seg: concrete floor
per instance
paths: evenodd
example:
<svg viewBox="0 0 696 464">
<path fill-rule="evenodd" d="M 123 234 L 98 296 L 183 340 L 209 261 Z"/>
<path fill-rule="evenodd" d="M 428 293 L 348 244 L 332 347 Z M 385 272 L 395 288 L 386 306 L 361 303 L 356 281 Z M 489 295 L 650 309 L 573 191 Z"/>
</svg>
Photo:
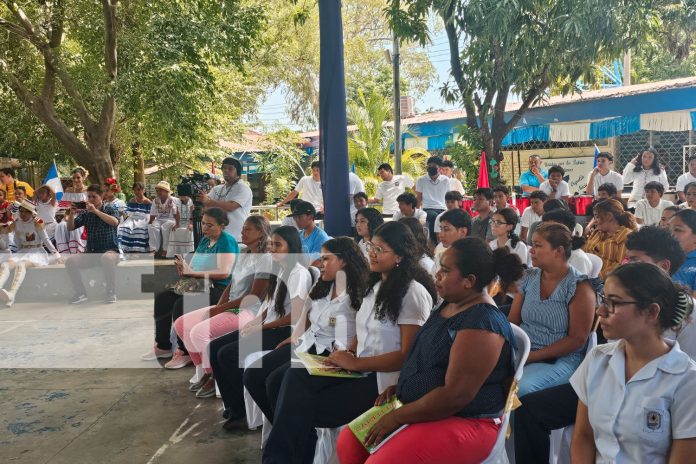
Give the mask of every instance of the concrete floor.
<svg viewBox="0 0 696 464">
<path fill-rule="evenodd" d="M 0 309 L 0 462 L 33 464 L 88 463 L 95 462 L 133 464 L 168 463 L 260 463 L 260 431 L 225 432 L 221 428 L 221 402 L 216 399 L 198 400 L 186 389 L 193 370 L 189 368 L 173 371 L 162 370 L 158 364 L 141 362 L 138 357 L 152 345 L 152 303 L 148 301 L 127 301 L 113 305 L 89 304 L 78 306 L 19 303 L 9 309 Z"/>
</svg>

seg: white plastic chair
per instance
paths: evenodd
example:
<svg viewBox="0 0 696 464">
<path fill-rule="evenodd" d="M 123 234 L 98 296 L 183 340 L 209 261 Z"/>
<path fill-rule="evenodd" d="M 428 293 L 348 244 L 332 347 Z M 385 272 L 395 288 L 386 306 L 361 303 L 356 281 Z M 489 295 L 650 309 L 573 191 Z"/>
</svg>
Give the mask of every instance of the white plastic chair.
<svg viewBox="0 0 696 464">
<path fill-rule="evenodd" d="M 246 410 L 246 416 L 249 430 L 254 430 L 263 425 L 264 423 L 264 415 L 245 387 L 244 390 L 244 399 Z M 255 362 L 266 354 L 270 352 L 270 350 L 265 351 L 260 351 L 252 353 L 246 356 L 244 360 L 244 369 L 248 368 L 251 364 Z"/>
<path fill-rule="evenodd" d="M 587 253 L 587 257 L 591 260 L 592 266 L 590 273 L 590 278 L 594 278 L 598 277 L 602 268 L 603 264 L 602 259 L 598 256 L 593 254 Z"/>
<path fill-rule="evenodd" d="M 319 280 L 320 276 L 320 271 L 317 267 L 313 266 L 309 266 L 308 269 L 312 278 L 312 282 L 315 283 Z"/>
<path fill-rule="evenodd" d="M 336 441 L 340 432 L 345 426 L 334 428 L 316 428 L 317 436 L 317 440 L 313 464 L 329 464 L 337 461 L 336 448 Z"/>
<path fill-rule="evenodd" d="M 516 325 L 512 324 L 513 333 L 517 349 L 515 360 L 515 370 L 514 379 L 509 392 L 503 417 L 503 421 L 499 430 L 497 438 L 492 450 L 488 457 L 481 464 L 508 464 L 509 462 L 505 447 L 506 437 L 514 397 L 516 396 L 518 383 L 522 377 L 523 373 L 523 369 L 531 349 L 531 344 L 529 338 L 525 332 Z"/>
</svg>

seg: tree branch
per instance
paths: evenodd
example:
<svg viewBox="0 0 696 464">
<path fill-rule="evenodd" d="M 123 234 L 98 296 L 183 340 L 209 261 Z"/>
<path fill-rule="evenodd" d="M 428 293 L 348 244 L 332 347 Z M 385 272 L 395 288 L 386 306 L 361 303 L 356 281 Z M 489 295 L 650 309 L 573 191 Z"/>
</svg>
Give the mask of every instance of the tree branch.
<svg viewBox="0 0 696 464">
<path fill-rule="evenodd" d="M 116 78 L 117 74 L 117 42 L 116 19 L 116 11 L 118 0 L 102 0 L 104 19 L 105 41 L 105 61 L 107 74 L 109 81 L 113 82 Z"/>
<path fill-rule="evenodd" d="M 547 89 L 550 84 L 550 80 L 548 74 L 548 66 L 546 66 L 542 71 L 539 84 L 530 90 L 524 98 L 521 106 L 515 112 L 512 118 L 503 126 L 504 133 L 507 133 L 513 129 L 519 121 L 524 113 L 541 94 L 545 90 Z"/>
<path fill-rule="evenodd" d="M 464 82 L 464 78 L 461 61 L 459 46 L 459 39 L 453 17 L 454 2 L 449 9 L 441 12 L 441 16 L 445 24 L 445 30 L 448 38 L 450 55 L 451 72 L 460 94 L 466 114 L 467 126 L 474 129 L 478 129 L 478 124 L 476 116 L 476 111 L 469 91 Z"/>
</svg>

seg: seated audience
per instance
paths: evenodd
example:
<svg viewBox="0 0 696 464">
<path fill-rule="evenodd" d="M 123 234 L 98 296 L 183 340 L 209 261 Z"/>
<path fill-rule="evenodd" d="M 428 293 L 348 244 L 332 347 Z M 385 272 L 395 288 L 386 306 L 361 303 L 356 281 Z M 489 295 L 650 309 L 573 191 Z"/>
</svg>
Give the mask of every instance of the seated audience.
<svg viewBox="0 0 696 464">
<path fill-rule="evenodd" d="M 36 199 L 36 214 L 43 222 L 43 228 L 48 238 L 52 241 L 55 236 L 55 232 L 57 225 L 56 220 L 57 202 L 55 193 L 51 187 L 47 185 L 42 185 L 35 191 Z"/>
<path fill-rule="evenodd" d="M 590 275 L 592 268 L 592 263 L 582 248 L 586 242 L 583 237 L 574 234 L 572 238 L 573 239 L 571 256 L 567 262 L 576 269 L 581 274 Z M 577 227 L 576 217 L 571 211 L 562 209 L 557 209 L 545 213 L 542 219 L 544 223 L 550 222 L 554 222 L 562 224 L 569 228 L 569 230 L 573 230 Z"/>
<path fill-rule="evenodd" d="M 567 202 L 570 197 L 570 189 L 568 183 L 562 179 L 565 174 L 564 170 L 561 166 L 556 165 L 549 167 L 548 174 L 548 179 L 540 185 L 540 190 L 547 194 L 549 199 L 559 199 Z"/>
<path fill-rule="evenodd" d="M 65 218 L 57 225 L 55 234 L 56 248 L 62 255 L 83 253 L 85 251 L 86 237 L 83 237 L 84 227 L 79 227 L 72 230 L 68 230 L 68 224 Z M 71 171 L 71 176 L 72 186 L 66 188 L 61 200 L 63 202 L 68 202 L 76 206 L 81 206 L 76 211 L 84 211 L 82 204 L 86 204 L 88 200 L 87 186 L 84 183 L 90 173 L 80 165 Z"/>
<path fill-rule="evenodd" d="M 367 251 L 367 242 L 369 242 L 376 229 L 385 222 L 382 215 L 376 208 L 369 207 L 360 209 L 356 214 L 355 222 L 356 226 L 356 240 L 359 247 L 366 259 L 369 259 L 369 255 Z"/>
<path fill-rule="evenodd" d="M 181 338 L 177 338 L 177 350 L 172 357 L 170 336 L 172 323 L 185 313 L 186 292 L 196 293 L 201 292 L 208 293 L 209 306 L 217 304 L 230 281 L 230 275 L 239 251 L 237 242 L 225 229 L 229 218 L 221 208 L 210 208 L 203 211 L 202 225 L 203 237 L 189 263 L 182 259 L 175 259 L 176 268 L 181 280 L 171 287 L 155 295 L 154 304 L 155 334 L 155 343 L 151 351 L 140 358 L 147 361 L 161 358 L 173 358 L 163 366 L 168 369 L 178 369 L 193 363 Z M 186 288 L 195 284 L 199 288 L 190 290 Z M 209 280 L 210 288 L 201 288 Z"/>
<path fill-rule="evenodd" d="M 661 219 L 662 211 L 666 208 L 674 205 L 671 201 L 663 200 L 662 197 L 664 193 L 664 186 L 658 182 L 650 182 L 645 185 L 645 198 L 637 201 L 635 208 L 635 216 L 637 224 L 646 225 L 655 225 L 659 223 Z"/>
<path fill-rule="evenodd" d="M 498 209 L 493 215 L 492 220 L 492 230 L 496 239 L 489 243 L 492 250 L 507 247 L 510 252 L 515 254 L 519 257 L 521 262 L 526 265 L 528 258 L 528 249 L 525 243 L 523 243 L 514 231 L 518 223 L 519 218 L 516 212 L 511 208 Z"/>
<path fill-rule="evenodd" d="M 316 225 L 315 220 L 317 214 L 314 206 L 309 202 L 303 201 L 297 204 L 291 216 L 293 217 L 300 232 L 299 234 L 303 248 L 303 252 L 307 255 L 311 266 L 317 266 L 319 262 L 319 253 L 323 244 L 330 239 L 329 235 L 321 228 Z"/>
<path fill-rule="evenodd" d="M 510 203 L 509 199 L 510 195 L 508 187 L 501 185 L 492 188 L 494 201 L 493 208 L 496 210 L 507 208 L 512 208 L 515 212 L 519 214 L 516 207 Z"/>
<path fill-rule="evenodd" d="M 355 227 L 355 214 L 361 209 L 368 207 L 368 199 L 367 195 L 364 191 L 360 191 L 356 193 L 352 196 L 351 218 L 352 226 Z"/>
<path fill-rule="evenodd" d="M 449 191 L 445 196 L 445 202 L 447 211 L 454 209 L 461 209 L 462 205 L 463 198 L 462 194 L 457 191 Z M 435 220 L 433 230 L 434 228 L 435 238 L 433 242 L 438 243 L 437 236 L 440 231 L 440 219 L 446 211 L 441 213 L 437 216 Z"/>
<path fill-rule="evenodd" d="M 594 217 L 596 224 L 596 230 L 590 234 L 583 248 L 585 252 L 599 256 L 603 263 L 600 276 L 603 280 L 614 269 L 621 264 L 625 257 L 625 242 L 628 235 L 636 229 L 635 219 L 632 214 L 623 210 L 621 203 L 615 200 L 610 199 L 598 203 L 594 209 Z"/>
<path fill-rule="evenodd" d="M 696 211 L 692 210 L 682 210 L 674 215 L 670 221 L 670 229 L 671 233 L 679 243 L 686 256 L 685 260 L 674 276 L 674 281 L 688 287 L 692 292 L 696 293 Z"/>
<path fill-rule="evenodd" d="M 288 207 L 289 205 L 290 212 L 287 216 L 283 218 L 281 222 L 281 226 L 289 226 L 297 228 L 297 223 L 296 223 L 292 214 L 294 212 L 295 208 L 302 200 L 298 198 L 294 198 L 288 202 Z"/>
<path fill-rule="evenodd" d="M 469 235 L 471 228 L 472 220 L 469 214 L 460 208 L 445 212 L 441 217 L 441 231 L 439 236 L 440 242 L 434 252 L 434 263 L 433 273 L 438 271 L 440 263 L 440 259 L 445 250 L 451 246 L 457 239 L 465 238 Z"/>
<path fill-rule="evenodd" d="M 11 202 L 16 201 L 21 202 L 22 199 L 34 198 L 34 191 L 31 185 L 23 181 L 15 179 L 16 174 L 14 169 L 10 167 L 5 167 L 0 169 L 0 189 L 5 191 L 7 200 Z M 20 187 L 24 190 L 25 194 L 24 198 L 17 197 L 16 192 Z"/>
<path fill-rule="evenodd" d="M 495 237 L 492 231 L 492 226 L 491 219 L 492 211 L 491 204 L 493 200 L 493 194 L 491 188 L 479 188 L 474 193 L 474 200 L 472 208 L 477 214 L 472 221 L 472 228 L 469 234 L 473 237 L 477 237 L 486 242 L 492 241 Z"/>
<path fill-rule="evenodd" d="M 585 193 L 597 197 L 598 195 L 599 187 L 604 184 L 612 184 L 616 190 L 621 191 L 623 190 L 623 178 L 621 174 L 612 170 L 611 170 L 614 160 L 614 158 L 612 154 L 608 152 L 600 152 L 595 156 L 596 165 L 589 175 Z"/>
<path fill-rule="evenodd" d="M 189 253 L 194 251 L 193 217 L 194 205 L 190 197 L 182 194 L 178 199 L 177 209 L 179 214 L 178 219 L 175 223 L 170 233 L 166 256 L 168 258 L 173 258 L 178 254 L 184 256 Z"/>
<path fill-rule="evenodd" d="M 529 195 L 530 201 L 530 206 L 526 207 L 522 214 L 520 222 L 521 226 L 520 238 L 528 244 L 532 236 L 529 232 L 530 227 L 535 223 L 541 221 L 542 216 L 544 213 L 544 204 L 547 199 L 547 195 L 543 192 L 539 190 L 535 190 Z"/>
<path fill-rule="evenodd" d="M 399 195 L 396 199 L 398 206 L 398 211 L 393 214 L 393 220 L 396 221 L 405 217 L 414 217 L 423 224 L 426 224 L 427 213 L 421 209 L 417 208 L 417 199 L 415 195 L 409 192 L 406 192 Z"/>
<path fill-rule="evenodd" d="M 628 202 L 628 208 L 634 207 L 636 202 L 644 197 L 644 188 L 647 183 L 654 181 L 661 183 L 664 186 L 665 190 L 669 189 L 668 178 L 665 170 L 661 163 L 659 154 L 652 146 L 634 158 L 624 166 L 623 179 L 625 184 L 634 184 Z"/>
<path fill-rule="evenodd" d="M 696 156 L 690 156 L 687 161 L 688 171 L 678 177 L 676 184 L 676 189 L 678 196 L 679 203 L 682 203 L 686 201 L 685 188 L 689 183 L 696 182 Z"/>
<path fill-rule="evenodd" d="M 134 195 L 128 202 L 126 206 L 126 218 L 120 225 L 118 230 L 119 242 L 122 250 L 127 253 L 132 252 L 144 253 L 149 251 L 149 238 L 148 231 L 149 215 L 152 203 L 150 199 L 145 196 L 145 189 L 143 184 L 139 182 L 135 182 L 132 187 Z"/>
<path fill-rule="evenodd" d="M 212 371 L 222 396 L 224 407 L 223 418 L 227 420 L 223 425 L 224 430 L 233 430 L 244 427 L 245 407 L 243 396 L 243 363 L 247 356 L 258 351 L 272 350 L 291 335 L 291 320 L 298 320 L 312 284 L 312 277 L 304 264 L 305 258 L 299 234 L 296 228 L 283 226 L 273 231 L 269 248 L 274 262 L 270 277 L 267 295 L 262 304 L 256 317 L 239 330 L 213 340 L 209 346 Z"/>
<path fill-rule="evenodd" d="M 656 266 L 643 263 L 631 263 L 616 269 L 607 277 L 597 313 L 600 324 L 607 338 L 617 341 L 598 346 L 587 356 L 570 380 L 579 398 L 576 422 L 571 448 L 572 463 L 617 462 L 683 463 L 691 462 L 696 451 L 696 432 L 694 428 L 696 395 L 696 363 L 681 351 L 678 344 L 663 337 L 664 331 L 679 325 L 692 313 L 693 301 L 689 294 L 672 283 L 667 274 Z"/>
<path fill-rule="evenodd" d="M 336 427 L 346 424 L 373 405 L 379 394 L 398 380 L 398 374 L 412 346 L 416 333 L 427 319 L 436 295 L 432 278 L 418 263 L 420 256 L 414 252 L 417 248 L 413 235 L 406 225 L 393 221 L 384 224 L 377 229 L 369 245 L 371 273 L 368 282 L 368 291 L 356 316 L 356 338 L 346 351 L 333 351 L 328 358 L 330 363 L 347 370 L 367 373 L 365 377 L 348 379 L 312 376 L 304 369 L 287 369 L 276 404 L 272 430 L 263 451 L 263 462 L 288 464 L 313 462 L 316 441 L 315 427 Z"/>
<path fill-rule="evenodd" d="M 424 269 L 432 275 L 434 275 L 433 267 L 434 268 L 433 252 L 429 242 L 426 236 L 426 229 L 414 218 L 403 218 L 398 220 L 409 228 L 415 237 L 417 249 L 415 253 L 419 253 L 421 257 L 419 263 Z"/>
<path fill-rule="evenodd" d="M 170 236 L 170 232 L 180 219 L 177 200 L 171 194 L 170 184 L 165 181 L 161 181 L 155 186 L 156 196 L 151 205 L 150 218 L 148 225 L 149 249 L 154 253 L 156 258 L 165 258 Z"/>
<path fill-rule="evenodd" d="M 696 182 L 691 182 L 685 186 L 684 195 L 685 193 L 685 203 L 682 203 L 681 207 L 688 209 L 696 210 Z"/>
<path fill-rule="evenodd" d="M 271 230 L 269 221 L 261 216 L 252 215 L 247 218 L 242 230 L 242 242 L 246 248 L 237 257 L 229 283 L 215 305 L 189 312 L 177 318 L 174 325 L 177 335 L 183 342 L 194 365 L 202 366 L 204 375 L 188 388 L 196 393 L 197 398 L 206 398 L 215 396 L 215 384 L 209 354 L 209 345 L 212 340 L 238 330 L 255 318 L 267 291 L 272 263 L 268 249 L 271 237 Z"/>
<path fill-rule="evenodd" d="M 309 294 L 309 303 L 298 320 L 291 336 L 282 342 L 272 351 L 248 367 L 244 373 L 244 384 L 254 401 L 272 423 L 280 386 L 286 371 L 290 368 L 291 351 L 328 356 L 333 351 L 346 349 L 352 342 L 356 333 L 355 318 L 361 304 L 366 288 L 369 271 L 367 262 L 354 241 L 346 237 L 339 237 L 328 241 L 322 246 L 321 259 L 321 277 L 315 284 Z"/>
<path fill-rule="evenodd" d="M 568 264 L 571 255 L 572 237 L 569 229 L 563 225 L 555 223 L 545 223 L 540 226 L 532 237 L 531 257 L 533 266 L 518 284 L 519 293 L 515 296 L 509 315 L 510 322 L 520 325 L 530 338 L 532 350 L 519 386 L 519 396 L 565 383 L 583 359 L 593 320 L 595 295 L 587 277 Z"/>
<path fill-rule="evenodd" d="M 469 238 L 456 241 L 443 255 L 441 268 L 437 276 L 437 291 L 443 302 L 436 307 L 419 333 L 399 375 L 398 382 L 382 392 L 374 404 L 381 405 L 396 396 L 404 405 L 385 415 L 374 424 L 364 443 L 360 443 L 349 428 L 344 428 L 336 442 L 340 464 L 405 462 L 414 463 L 480 463 L 491 453 L 501 425 L 496 419 L 502 415 L 514 370 L 515 342 L 511 326 L 485 290 L 496 275 L 505 276 L 523 272 L 518 257 L 503 250 L 491 251 L 478 239 Z M 371 456 L 363 446 L 379 444 L 399 427 L 406 424 L 410 425 L 396 434 Z"/>
</svg>

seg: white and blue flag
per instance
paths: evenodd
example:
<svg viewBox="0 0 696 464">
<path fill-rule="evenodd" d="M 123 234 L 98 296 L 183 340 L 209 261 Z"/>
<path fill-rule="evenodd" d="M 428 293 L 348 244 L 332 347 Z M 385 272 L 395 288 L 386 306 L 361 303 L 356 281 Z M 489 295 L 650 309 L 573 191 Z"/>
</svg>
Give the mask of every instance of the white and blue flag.
<svg viewBox="0 0 696 464">
<path fill-rule="evenodd" d="M 47 174 L 42 183 L 47 185 L 52 188 L 55 193 L 55 197 L 57 201 L 61 201 L 63 194 L 63 190 L 58 171 L 55 161 L 54 160 Z"/>
</svg>

